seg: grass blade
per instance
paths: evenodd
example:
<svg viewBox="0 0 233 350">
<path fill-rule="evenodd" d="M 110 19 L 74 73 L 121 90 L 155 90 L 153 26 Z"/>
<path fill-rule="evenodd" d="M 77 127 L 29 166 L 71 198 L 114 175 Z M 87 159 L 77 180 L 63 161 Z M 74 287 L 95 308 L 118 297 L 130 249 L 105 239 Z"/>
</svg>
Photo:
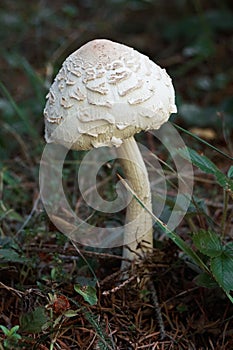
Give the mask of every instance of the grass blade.
<svg viewBox="0 0 233 350">
<path fill-rule="evenodd" d="M 30 121 L 29 117 L 24 113 L 21 110 L 14 100 L 10 93 L 4 84 L 0 81 L 0 89 L 2 93 L 9 102 L 12 107 L 20 119 L 23 123 L 25 127 L 26 132 L 34 138 L 38 138 L 38 135 Z"/>
<path fill-rule="evenodd" d="M 173 126 L 182 131 L 188 135 L 211 148 L 213 150 L 217 152 L 227 158 L 233 160 L 233 157 L 232 157 L 224 152 L 220 150 L 206 141 L 194 134 L 185 129 L 178 125 L 174 123 L 172 123 Z"/>
</svg>

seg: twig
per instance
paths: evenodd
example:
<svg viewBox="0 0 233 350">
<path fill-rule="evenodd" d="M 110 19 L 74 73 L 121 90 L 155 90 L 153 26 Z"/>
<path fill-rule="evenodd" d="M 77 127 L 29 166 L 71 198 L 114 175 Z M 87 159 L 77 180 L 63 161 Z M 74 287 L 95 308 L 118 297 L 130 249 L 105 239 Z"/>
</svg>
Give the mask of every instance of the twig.
<svg viewBox="0 0 233 350">
<path fill-rule="evenodd" d="M 152 281 L 150 280 L 147 281 L 148 285 L 148 286 L 151 292 L 152 301 L 154 305 L 156 314 L 156 317 L 159 325 L 160 331 L 160 335 L 162 341 L 166 336 L 165 328 L 161 312 L 161 309 L 158 300 L 157 292 Z"/>
<path fill-rule="evenodd" d="M 197 287 L 190 288 L 184 291 L 179 293 L 180 294 L 175 295 L 168 299 L 163 302 L 163 305 L 168 303 L 173 300 L 181 296 L 183 296 L 191 292 L 200 288 L 199 286 L 195 286 Z"/>
<path fill-rule="evenodd" d="M 16 294 L 17 296 L 22 297 L 24 294 L 24 292 L 22 292 L 6 285 L 4 283 L 0 282 L 0 287 L 1 287 L 7 290 Z"/>
<path fill-rule="evenodd" d="M 124 286 L 128 284 L 138 276 L 132 276 L 117 286 L 111 289 L 112 290 L 103 291 L 102 295 L 103 294 L 104 295 L 109 295 L 110 293 L 114 293 L 119 290 L 123 288 Z"/>
</svg>

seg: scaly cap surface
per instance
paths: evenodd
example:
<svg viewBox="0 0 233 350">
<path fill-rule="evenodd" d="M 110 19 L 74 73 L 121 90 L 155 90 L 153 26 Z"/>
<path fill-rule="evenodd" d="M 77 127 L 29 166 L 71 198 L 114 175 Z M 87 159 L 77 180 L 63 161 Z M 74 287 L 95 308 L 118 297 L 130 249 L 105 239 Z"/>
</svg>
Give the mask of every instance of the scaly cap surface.
<svg viewBox="0 0 233 350">
<path fill-rule="evenodd" d="M 146 56 L 127 46 L 104 39 L 98 39 L 89 42 L 70 55 L 64 62 L 51 87 L 47 96 L 48 99 L 44 110 L 45 122 L 45 138 L 48 143 L 53 142 L 78 150 L 104 146 L 120 146 L 124 140 L 143 130 L 157 129 L 168 120 L 170 114 L 176 112 L 175 95 L 171 79 L 166 71 L 153 62 Z"/>
</svg>

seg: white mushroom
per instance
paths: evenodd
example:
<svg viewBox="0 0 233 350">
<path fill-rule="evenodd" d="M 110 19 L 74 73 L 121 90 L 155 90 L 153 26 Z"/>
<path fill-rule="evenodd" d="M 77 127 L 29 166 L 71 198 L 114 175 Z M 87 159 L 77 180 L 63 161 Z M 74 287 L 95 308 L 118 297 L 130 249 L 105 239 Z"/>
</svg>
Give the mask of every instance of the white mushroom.
<svg viewBox="0 0 233 350">
<path fill-rule="evenodd" d="M 128 183 L 137 196 L 149 210 L 152 210 L 150 185 L 146 167 L 133 135 L 143 130 L 157 129 L 168 120 L 170 114 L 176 112 L 175 97 L 174 90 L 171 79 L 166 72 L 153 62 L 146 56 L 127 46 L 104 39 L 97 39 L 89 42 L 73 53 L 66 59 L 47 95 L 48 99 L 44 112 L 45 120 L 45 138 L 48 143 L 53 142 L 58 143 L 76 150 L 88 150 L 94 147 L 107 146 L 115 146 Z M 133 251 L 143 255 L 144 250 L 136 247 L 143 240 L 147 245 L 148 249 L 152 247 L 152 220 L 150 214 L 133 198 L 127 208 L 126 220 L 128 224 L 124 234 L 125 242 L 131 242 L 129 246 L 130 250 L 124 247 L 122 256 L 131 260 L 135 258 Z M 66 128 L 58 128 L 56 127 L 66 119 Z"/>
</svg>

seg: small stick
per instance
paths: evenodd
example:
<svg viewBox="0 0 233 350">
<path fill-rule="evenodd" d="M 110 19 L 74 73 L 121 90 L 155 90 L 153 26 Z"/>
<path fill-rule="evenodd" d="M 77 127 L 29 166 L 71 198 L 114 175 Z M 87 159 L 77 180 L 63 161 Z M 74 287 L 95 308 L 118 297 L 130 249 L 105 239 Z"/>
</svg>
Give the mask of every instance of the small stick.
<svg viewBox="0 0 233 350">
<path fill-rule="evenodd" d="M 17 296 L 21 297 L 25 294 L 24 293 L 11 287 L 4 284 L 5 283 L 0 282 L 0 288 L 3 288 L 7 290 L 8 291 L 15 293 Z"/>
<path fill-rule="evenodd" d="M 101 294 L 105 295 L 109 295 L 110 293 L 114 293 L 122 288 L 126 285 L 130 283 L 132 280 L 136 278 L 136 276 L 132 276 L 117 286 L 111 289 L 112 290 L 103 291 L 103 293 Z"/>
<path fill-rule="evenodd" d="M 166 336 L 165 328 L 163 320 L 160 306 L 158 300 L 157 292 L 155 287 L 152 281 L 148 280 L 148 282 L 147 280 L 148 286 L 151 292 L 152 300 L 153 303 L 155 308 L 156 316 L 159 325 L 160 331 L 160 335 L 162 341 Z"/>
</svg>

